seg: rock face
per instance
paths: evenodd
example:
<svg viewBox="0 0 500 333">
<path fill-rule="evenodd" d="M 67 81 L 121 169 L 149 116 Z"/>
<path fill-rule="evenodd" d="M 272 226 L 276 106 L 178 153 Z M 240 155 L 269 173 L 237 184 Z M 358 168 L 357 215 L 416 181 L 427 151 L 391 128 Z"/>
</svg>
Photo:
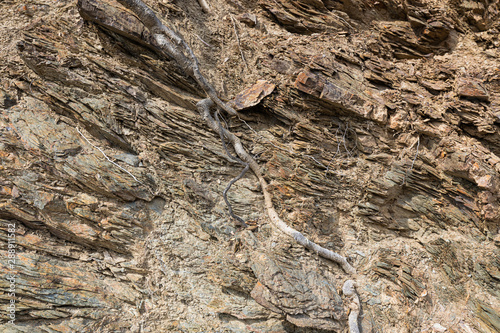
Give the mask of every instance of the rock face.
<svg viewBox="0 0 500 333">
<path fill-rule="evenodd" d="M 348 303 L 340 291 L 348 276 L 338 266 L 301 247 L 270 224 L 256 177 L 248 172 L 227 194 L 236 214 L 252 225 L 244 231 L 231 220 L 222 196 L 228 182 L 240 173 L 241 166 L 227 157 L 218 134 L 211 131 L 196 111 L 196 103 L 205 96 L 200 87 L 172 60 L 160 55 L 148 29 L 129 11 L 113 0 L 40 1 L 35 4 L 17 1 L 1 2 L 0 71 L 0 298 L 3 310 L 15 300 L 15 322 L 10 324 L 9 310 L 0 312 L 0 332 L 347 332 Z M 170 26 L 180 32 L 199 58 L 203 74 L 248 121 L 226 116 L 225 126 L 238 136 L 261 166 L 281 219 L 322 246 L 345 255 L 358 272 L 355 278 L 362 308 L 360 322 L 363 332 L 419 332 L 423 331 L 492 332 L 500 331 L 500 39 L 500 5 L 498 1 L 400 1 L 263 0 L 259 1 L 210 0 L 211 13 L 204 13 L 196 0 L 146 2 Z"/>
</svg>

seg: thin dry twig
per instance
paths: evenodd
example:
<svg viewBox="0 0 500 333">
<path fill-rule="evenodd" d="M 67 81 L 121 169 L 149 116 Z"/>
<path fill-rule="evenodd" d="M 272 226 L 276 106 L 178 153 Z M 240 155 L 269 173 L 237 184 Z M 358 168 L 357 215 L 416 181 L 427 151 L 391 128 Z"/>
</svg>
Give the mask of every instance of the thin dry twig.
<svg viewBox="0 0 500 333">
<path fill-rule="evenodd" d="M 249 70 L 248 65 L 243 53 L 241 46 L 240 40 L 238 35 L 235 21 L 234 17 L 231 15 L 230 15 L 233 25 L 236 38 L 238 45 L 238 46 L 241 56 L 242 59 L 245 64 L 246 69 Z"/>
<path fill-rule="evenodd" d="M 314 156 L 308 155 L 303 155 L 304 157 L 308 157 L 318 164 L 320 167 L 321 165 L 321 167 L 326 169 L 328 167 L 326 166 L 315 158 Z"/>
<path fill-rule="evenodd" d="M 353 30 L 355 30 L 353 26 L 346 21 L 345 19 L 338 15 L 332 12 L 330 12 L 331 15 L 339 19 L 344 22 L 347 26 Z"/>
<path fill-rule="evenodd" d="M 212 48 L 212 46 L 203 40 L 199 35 L 195 34 L 195 35 L 202 43 L 208 47 Z"/>
<path fill-rule="evenodd" d="M 405 175 L 403 181 L 401 185 L 403 185 L 406 183 L 409 173 L 413 170 L 414 164 L 417 158 L 419 153 L 420 137 L 421 136 L 418 136 L 417 143 L 416 153 L 413 159 L 410 167 L 406 169 Z"/>
<path fill-rule="evenodd" d="M 266 141 L 271 145 L 276 148 L 280 150 L 285 151 L 291 154 L 294 154 L 294 152 L 290 150 L 285 149 L 276 145 L 270 140 L 261 135 L 252 128 L 245 120 L 241 119 L 240 119 L 256 136 Z"/>
<path fill-rule="evenodd" d="M 98 147 L 92 144 L 84 135 L 80 130 L 79 127 L 75 127 L 78 132 L 91 146 L 100 151 L 103 156 L 111 163 L 115 166 L 117 167 L 128 174 L 136 181 L 141 184 L 143 184 L 142 182 L 137 179 L 134 175 L 127 170 L 122 167 L 113 161 Z"/>
<path fill-rule="evenodd" d="M 340 124 L 339 127 L 338 127 L 335 135 L 337 140 L 337 149 L 334 155 L 329 162 L 325 171 L 325 177 L 328 175 L 329 169 L 331 165 L 331 164 L 335 158 L 340 152 L 340 146 L 342 142 L 339 140 L 338 133 L 341 128 Z M 345 145 L 345 140 L 344 143 Z"/>
<path fill-rule="evenodd" d="M 355 139 L 357 139 L 357 135 L 356 131 L 351 128 L 349 128 L 349 124 L 347 123 L 344 131 L 342 135 L 342 140 L 340 140 L 338 134 L 341 129 L 341 125 L 338 127 L 335 135 L 337 142 L 337 149 L 335 153 L 329 162 L 326 168 L 325 173 L 325 177 L 327 177 L 331 164 L 337 155 L 340 154 L 340 149 L 341 143 L 349 157 L 353 157 L 352 153 L 353 153 L 356 148 L 356 144 L 350 151 L 347 146 L 346 139 L 348 132 L 350 131 L 354 133 Z"/>
<path fill-rule="evenodd" d="M 345 149 L 349 156 L 349 157 L 353 157 L 352 156 L 350 152 L 347 147 L 346 142 L 346 136 L 349 128 L 349 124 L 347 122 L 346 126 L 342 139 L 343 145 Z"/>
</svg>

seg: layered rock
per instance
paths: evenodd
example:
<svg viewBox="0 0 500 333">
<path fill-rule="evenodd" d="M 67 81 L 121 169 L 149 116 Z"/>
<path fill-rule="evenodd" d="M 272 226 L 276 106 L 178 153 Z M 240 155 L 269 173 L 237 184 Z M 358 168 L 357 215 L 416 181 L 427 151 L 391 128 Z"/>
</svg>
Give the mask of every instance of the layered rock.
<svg viewBox="0 0 500 333">
<path fill-rule="evenodd" d="M 107 331 L 158 332 L 296 332 L 345 331 L 348 308 L 338 291 L 348 277 L 339 267 L 300 247 L 269 224 L 257 180 L 251 173 L 234 185 L 228 195 L 234 210 L 254 227 L 242 232 L 231 220 L 221 194 L 229 181 L 240 173 L 241 166 L 227 156 L 217 133 L 211 132 L 194 109 L 205 93 L 174 61 L 161 55 L 147 30 L 133 14 L 112 0 L 83 0 L 27 6 L 20 2 L 0 3 L 2 19 L 15 25 L 1 37 L 5 62 L 1 82 L 0 191 L 2 304 L 10 302 L 8 274 L 16 272 L 16 326 L 1 322 L 1 330 L 16 332 L 92 332 Z M 270 186 L 276 210 L 286 222 L 322 246 L 344 254 L 357 269 L 356 282 L 363 308 L 360 322 L 364 332 L 396 332 L 446 328 L 451 332 L 494 332 L 499 330 L 499 174 L 500 72 L 498 58 L 498 2 L 449 1 L 444 10 L 429 1 L 261 1 L 257 4 L 234 0 L 210 2 L 213 12 L 204 14 L 195 0 L 182 2 L 152 1 L 147 3 L 192 46 L 207 77 L 248 121 L 226 117 L 225 124 L 257 159 Z M 13 271 L 8 261 L 9 225 L 14 224 L 17 260 Z"/>
</svg>

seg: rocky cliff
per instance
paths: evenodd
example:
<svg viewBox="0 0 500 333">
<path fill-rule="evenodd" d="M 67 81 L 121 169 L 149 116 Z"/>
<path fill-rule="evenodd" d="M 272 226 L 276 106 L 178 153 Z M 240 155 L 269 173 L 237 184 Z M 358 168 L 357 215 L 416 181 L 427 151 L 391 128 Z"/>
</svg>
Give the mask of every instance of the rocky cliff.
<svg viewBox="0 0 500 333">
<path fill-rule="evenodd" d="M 214 85 L 219 96 L 238 111 L 240 118 L 223 114 L 222 125 L 236 135 L 258 163 L 267 182 L 275 210 L 287 224 L 321 246 L 344 255 L 358 272 L 352 277 L 334 263 L 302 247 L 271 224 L 257 177 L 249 171 L 226 192 L 234 213 L 247 223 L 245 229 L 230 216 L 222 194 L 230 181 L 239 175 L 243 167 L 227 155 L 218 133 L 209 128 L 195 108 L 206 95 L 197 82 L 175 61 L 160 52 L 150 32 L 135 15 L 113 0 L 1 1 L 0 5 L 0 126 L 0 266 L 1 332 L 346 332 L 350 301 L 341 291 L 344 281 L 354 278 L 361 303 L 359 322 L 363 332 L 500 332 L 500 73 L 500 1 L 434 0 L 207 0 L 209 11 L 194 0 L 148 0 L 147 5 L 192 47 L 207 80 Z M 14 322 L 7 307 L 15 303 Z"/>
</svg>

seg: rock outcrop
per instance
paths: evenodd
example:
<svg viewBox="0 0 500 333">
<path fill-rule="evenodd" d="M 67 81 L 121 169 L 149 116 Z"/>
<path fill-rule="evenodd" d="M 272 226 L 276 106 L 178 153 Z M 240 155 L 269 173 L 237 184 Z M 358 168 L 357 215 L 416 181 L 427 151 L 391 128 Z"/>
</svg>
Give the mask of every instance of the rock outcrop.
<svg viewBox="0 0 500 333">
<path fill-rule="evenodd" d="M 229 182 L 241 172 L 241 165 L 228 158 L 219 137 L 199 117 L 195 104 L 206 96 L 201 88 L 176 62 L 159 53 L 151 34 L 136 16 L 113 0 L 41 1 L 35 3 L 8 1 L 0 3 L 1 30 L 0 123 L 0 297 L 2 305 L 0 332 L 346 332 L 349 308 L 341 286 L 350 277 L 338 266 L 296 244 L 269 223 L 257 178 L 249 172 L 227 194 L 234 211 L 251 226 L 245 231 L 231 220 L 221 194 Z M 277 211 L 284 221 L 323 247 L 343 254 L 356 269 L 356 287 L 361 302 L 360 325 L 363 332 L 496 332 L 500 331 L 500 40 L 500 5 L 499 1 L 313 0 L 209 0 L 211 11 L 205 14 L 197 1 L 150 1 L 146 3 L 193 48 L 206 77 L 245 120 L 225 115 L 224 125 L 237 135 L 262 168 Z M 14 325 L 7 307 L 15 303 Z"/>
</svg>

